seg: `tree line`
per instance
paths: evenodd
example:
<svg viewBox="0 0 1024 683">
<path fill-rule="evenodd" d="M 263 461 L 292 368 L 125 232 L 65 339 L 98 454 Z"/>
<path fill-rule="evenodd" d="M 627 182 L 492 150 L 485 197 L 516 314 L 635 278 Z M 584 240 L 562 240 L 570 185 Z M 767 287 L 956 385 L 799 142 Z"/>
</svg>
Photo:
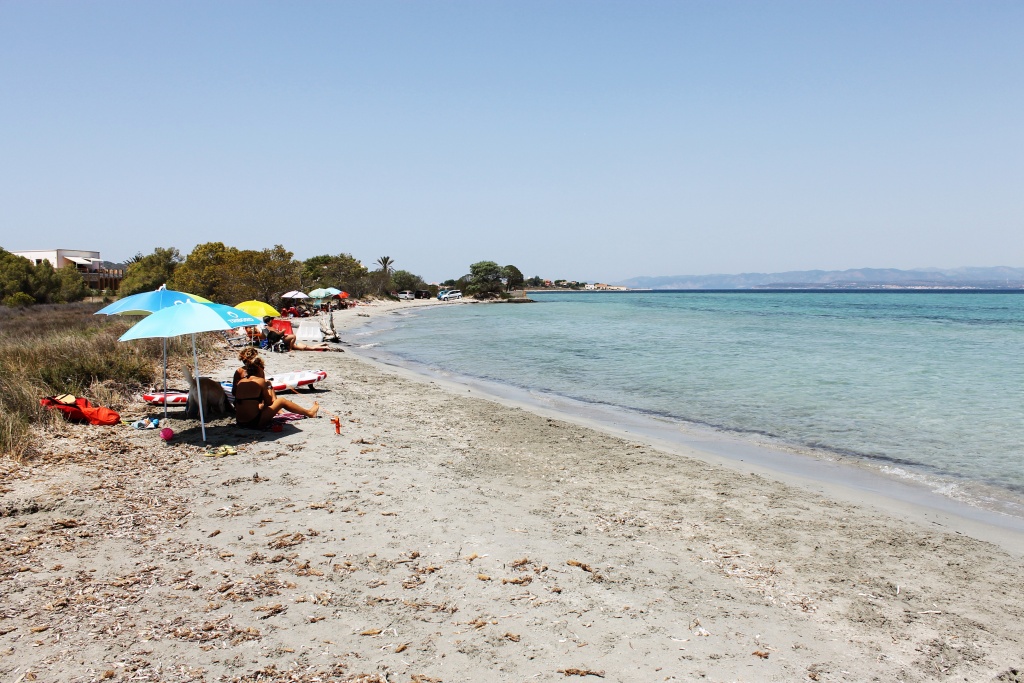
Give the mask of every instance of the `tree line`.
<svg viewBox="0 0 1024 683">
<path fill-rule="evenodd" d="M 57 269 L 48 261 L 43 261 L 37 265 L 31 260 L 9 252 L 0 247 L 0 302 L 7 306 L 23 306 L 39 303 L 62 303 L 78 301 L 89 295 L 90 291 L 76 267 L 72 265 Z"/>
<path fill-rule="evenodd" d="M 356 299 L 370 295 L 385 296 L 402 290 L 438 292 L 438 285 L 429 285 L 417 274 L 396 267 L 391 256 L 381 256 L 369 268 L 348 253 L 318 255 L 304 260 L 296 260 L 293 253 L 280 245 L 260 250 L 239 249 L 220 242 L 198 244 L 187 256 L 174 247 L 159 247 L 149 254 L 138 253 L 128 261 L 118 292 L 119 297 L 154 290 L 161 286 L 202 296 L 214 301 L 232 303 L 253 299 L 277 304 L 284 292 L 297 289 L 306 292 L 319 288 L 336 287 Z M 0 248 L 0 302 L 12 306 L 73 301 L 102 293 L 89 290 L 77 269 L 71 266 L 57 270 L 47 261 L 37 264 Z M 501 296 L 524 285 L 524 277 L 516 265 L 501 266 L 495 261 L 480 261 L 469 266 L 469 273 L 441 282 L 442 287 L 459 289 L 482 298 Z"/>
</svg>

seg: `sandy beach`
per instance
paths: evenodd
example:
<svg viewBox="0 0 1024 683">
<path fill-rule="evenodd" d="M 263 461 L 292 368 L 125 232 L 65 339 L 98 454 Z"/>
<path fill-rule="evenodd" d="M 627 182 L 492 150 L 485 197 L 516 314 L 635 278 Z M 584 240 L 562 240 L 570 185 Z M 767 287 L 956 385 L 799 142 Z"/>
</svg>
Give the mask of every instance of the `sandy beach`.
<svg viewBox="0 0 1024 683">
<path fill-rule="evenodd" d="M 205 446 L 196 421 L 171 420 L 177 437 L 165 446 L 154 431 L 72 426 L 47 437 L 44 456 L 24 467 L 3 460 L 0 484 L 0 677 L 6 681 L 558 681 L 1020 681 L 1024 679 L 1024 572 L 1018 537 L 971 533 L 971 525 L 924 523 L 923 516 L 814 491 L 781 477 L 497 402 L 456 384 L 443 383 L 362 358 L 350 352 L 265 354 L 269 372 L 322 368 L 329 374 L 314 393 L 299 390 L 292 398 L 306 407 L 319 400 L 322 418 L 286 423 L 280 432 L 239 430 L 228 416 L 211 420 Z M 438 303 L 408 302 L 361 307 L 335 315 L 343 340 L 355 327 L 400 308 Z M 237 363 L 226 348 L 209 376 L 226 380 Z M 140 403 L 122 414 L 128 420 L 160 412 Z M 210 458 L 209 447 L 235 445 L 236 454 Z"/>
</svg>

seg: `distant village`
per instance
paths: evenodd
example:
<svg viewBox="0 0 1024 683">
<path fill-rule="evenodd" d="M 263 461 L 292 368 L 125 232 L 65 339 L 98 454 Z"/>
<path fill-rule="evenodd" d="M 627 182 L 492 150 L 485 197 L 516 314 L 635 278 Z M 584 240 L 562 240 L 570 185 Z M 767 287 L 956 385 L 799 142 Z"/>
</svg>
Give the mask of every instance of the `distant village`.
<svg viewBox="0 0 1024 683">
<path fill-rule="evenodd" d="M 619 286 L 602 283 L 590 283 L 573 280 L 558 279 L 552 280 L 537 278 L 531 278 L 526 281 L 526 289 L 531 290 L 545 289 L 556 290 L 583 290 L 606 291 L 626 291 L 630 288 L 623 286 Z"/>
</svg>

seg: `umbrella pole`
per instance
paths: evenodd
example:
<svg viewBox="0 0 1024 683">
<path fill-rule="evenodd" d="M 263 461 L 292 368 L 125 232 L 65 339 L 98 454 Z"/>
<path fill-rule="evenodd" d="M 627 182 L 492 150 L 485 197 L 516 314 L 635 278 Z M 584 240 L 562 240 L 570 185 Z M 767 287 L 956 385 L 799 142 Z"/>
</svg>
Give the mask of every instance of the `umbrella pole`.
<svg viewBox="0 0 1024 683">
<path fill-rule="evenodd" d="M 163 337 L 163 374 L 164 418 L 165 422 L 167 419 L 167 338 Z"/>
<path fill-rule="evenodd" d="M 201 423 L 202 438 L 204 442 L 206 441 L 205 426 L 205 420 L 203 410 L 203 403 L 201 395 L 201 385 L 198 364 L 197 354 L 195 340 L 195 333 L 192 333 L 192 340 L 195 370 L 195 379 Z"/>
</svg>

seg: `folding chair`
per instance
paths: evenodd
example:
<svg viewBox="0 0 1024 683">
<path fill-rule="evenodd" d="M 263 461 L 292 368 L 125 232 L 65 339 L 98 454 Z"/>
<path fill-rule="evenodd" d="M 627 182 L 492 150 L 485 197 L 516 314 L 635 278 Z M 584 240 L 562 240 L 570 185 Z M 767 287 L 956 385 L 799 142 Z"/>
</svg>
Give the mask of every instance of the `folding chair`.
<svg viewBox="0 0 1024 683">
<path fill-rule="evenodd" d="M 247 336 L 242 336 L 226 330 L 221 331 L 222 336 L 229 346 L 231 348 L 235 348 L 240 349 L 252 345 L 252 340 Z"/>
</svg>

